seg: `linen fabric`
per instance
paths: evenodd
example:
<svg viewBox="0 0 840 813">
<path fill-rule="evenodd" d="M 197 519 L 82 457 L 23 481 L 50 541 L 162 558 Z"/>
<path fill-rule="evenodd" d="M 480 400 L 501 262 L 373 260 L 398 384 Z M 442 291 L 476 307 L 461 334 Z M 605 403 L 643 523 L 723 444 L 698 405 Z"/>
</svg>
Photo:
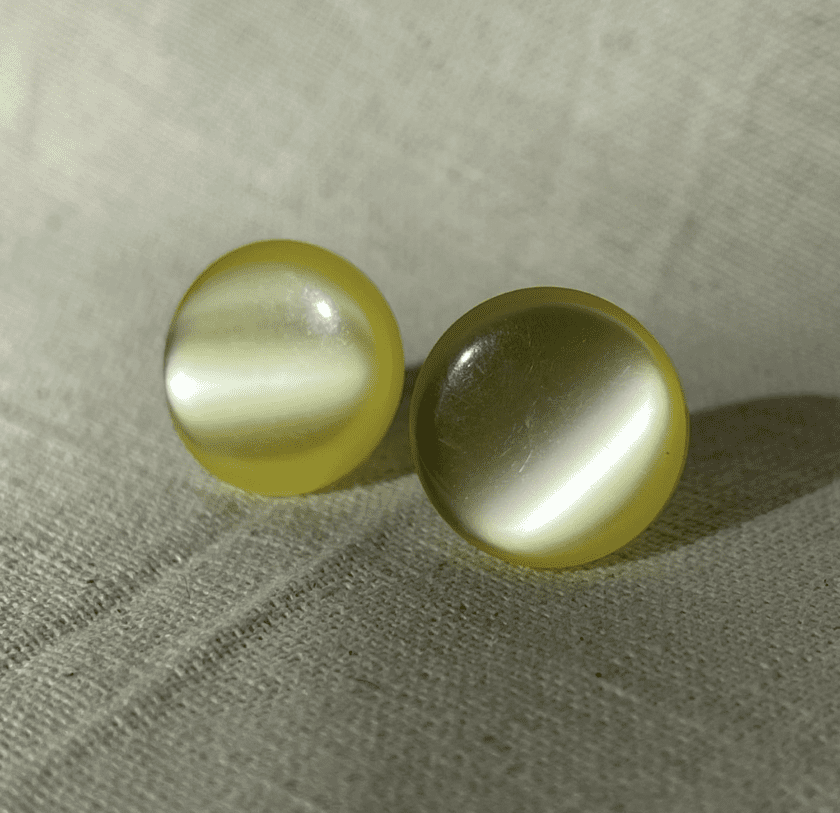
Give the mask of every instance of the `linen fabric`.
<svg viewBox="0 0 840 813">
<path fill-rule="evenodd" d="M 377 811 L 610 813 L 835 812 L 840 810 L 840 96 L 840 12 L 827 0 L 606 0 L 602 2 L 342 0 L 318 2 L 0 0 L 0 795 L 0 811 L 183 813 Z M 407 431 L 408 401 L 419 366 L 443 330 L 475 304 L 505 291 L 538 285 L 578 288 L 610 300 L 640 320 L 666 349 L 680 374 L 691 414 L 690 458 L 672 501 L 641 537 L 604 560 L 556 573 L 514 567 L 470 547 L 433 511 L 412 468 Z M 408 365 L 404 399 L 388 436 L 365 465 L 329 490 L 296 498 L 261 499 L 214 480 L 186 452 L 173 430 L 163 396 L 162 355 L 168 323 L 184 291 L 208 264 L 239 245 L 272 237 L 314 242 L 351 260 L 379 286 L 400 323 Z"/>
</svg>

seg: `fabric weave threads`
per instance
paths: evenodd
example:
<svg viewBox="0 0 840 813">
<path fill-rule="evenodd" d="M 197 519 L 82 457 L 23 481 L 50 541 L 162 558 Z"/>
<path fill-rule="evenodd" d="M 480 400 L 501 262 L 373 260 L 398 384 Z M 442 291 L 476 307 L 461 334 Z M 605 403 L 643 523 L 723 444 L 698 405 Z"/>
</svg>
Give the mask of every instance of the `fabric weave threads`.
<svg viewBox="0 0 840 813">
<path fill-rule="evenodd" d="M 826 3 L 717 0 L 540 4 L 503 0 L 468 9 L 449 3 L 226 4 L 158 2 L 130 10 L 112 0 L 0 2 L 0 298 L 0 813 L 160 813 L 440 811 L 495 813 L 825 813 L 840 810 L 840 716 L 836 688 L 840 654 L 840 274 L 839 18 Z M 432 509 L 411 467 L 406 410 L 419 363 L 445 327 L 483 298 L 530 284 L 575 287 L 614 301 L 649 327 L 678 367 L 691 411 L 691 449 L 683 477 L 668 507 L 638 539 L 600 562 L 558 573 L 510 567 L 461 541 Z M 306 240 L 346 256 L 374 280 L 398 316 L 409 364 L 402 404 L 389 434 L 366 465 L 323 493 L 278 500 L 255 498 L 211 480 L 182 450 L 165 411 L 161 367 L 165 328 L 183 289 L 208 262 L 235 246 L 272 236 Z"/>
</svg>

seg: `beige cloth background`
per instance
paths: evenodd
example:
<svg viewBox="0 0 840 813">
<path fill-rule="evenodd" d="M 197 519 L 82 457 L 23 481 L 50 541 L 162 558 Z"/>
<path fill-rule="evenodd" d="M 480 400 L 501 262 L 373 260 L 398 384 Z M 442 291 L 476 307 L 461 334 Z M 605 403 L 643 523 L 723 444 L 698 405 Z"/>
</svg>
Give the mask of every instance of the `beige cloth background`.
<svg viewBox="0 0 840 813">
<path fill-rule="evenodd" d="M 840 7 L 832 0 L 576 0 L 245 2 L 73 0 L 0 1 L 0 811 L 173 811 L 361 811 L 654 813 L 840 811 Z M 163 396 L 162 350 L 169 319 L 183 292 L 209 262 L 245 242 L 276 237 L 313 241 L 352 260 L 382 289 L 402 326 L 410 383 L 426 353 L 452 321 L 483 299 L 513 288 L 545 284 L 579 288 L 611 300 L 638 318 L 663 344 L 680 372 L 692 414 L 691 456 L 673 502 L 643 535 L 610 558 L 573 570 L 546 573 L 511 567 L 464 544 L 432 510 L 411 467 L 404 404 L 385 443 L 361 470 L 328 492 L 291 499 L 257 499 L 213 481 L 186 453 L 170 425 Z"/>
</svg>

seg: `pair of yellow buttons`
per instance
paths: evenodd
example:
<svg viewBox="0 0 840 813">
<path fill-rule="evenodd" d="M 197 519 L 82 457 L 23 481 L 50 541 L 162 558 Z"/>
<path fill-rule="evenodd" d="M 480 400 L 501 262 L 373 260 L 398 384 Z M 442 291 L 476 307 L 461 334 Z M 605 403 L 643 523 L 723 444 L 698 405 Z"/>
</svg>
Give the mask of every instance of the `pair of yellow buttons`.
<svg viewBox="0 0 840 813">
<path fill-rule="evenodd" d="M 472 544 L 511 563 L 538 568 L 566 567 L 598 559 L 625 545 L 645 529 L 667 504 L 682 474 L 688 451 L 689 415 L 677 372 L 662 347 L 638 321 L 610 302 L 579 290 L 539 287 L 511 291 L 483 302 L 458 319 L 437 342 L 419 371 L 409 411 L 410 445 L 416 472 L 432 504 L 453 529 Z M 390 307 L 373 283 L 350 262 L 316 245 L 287 240 L 250 243 L 223 256 L 201 274 L 185 294 L 173 316 L 164 351 L 165 394 L 175 430 L 190 453 L 212 475 L 241 489 L 271 497 L 314 492 L 343 477 L 368 458 L 386 434 L 398 407 L 404 383 L 404 356 L 399 329 Z"/>
</svg>

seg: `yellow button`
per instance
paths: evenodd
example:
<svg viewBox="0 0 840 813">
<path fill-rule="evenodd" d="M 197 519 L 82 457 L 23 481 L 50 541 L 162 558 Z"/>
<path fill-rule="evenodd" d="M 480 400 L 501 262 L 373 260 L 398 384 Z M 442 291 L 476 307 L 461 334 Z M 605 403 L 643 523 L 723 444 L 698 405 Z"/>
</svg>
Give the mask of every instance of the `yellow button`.
<svg viewBox="0 0 840 813">
<path fill-rule="evenodd" d="M 219 479 L 250 492 L 271 496 L 301 494 L 322 489 L 350 472 L 371 455 L 391 424 L 401 397 L 404 375 L 404 354 L 399 330 L 391 309 L 374 284 L 350 262 L 316 245 L 289 240 L 256 241 L 230 252 L 209 266 L 188 289 L 173 316 L 164 351 L 165 393 L 174 428 L 188 450 L 205 469 Z"/>
<path fill-rule="evenodd" d="M 689 449 L 689 414 L 677 372 L 663 348 L 637 320 L 607 300 L 580 291 L 553 287 L 537 287 L 509 292 L 485 301 L 458 319 L 437 342 L 418 373 L 409 412 L 410 443 L 417 474 L 432 504 L 455 531 L 478 548 L 514 564 L 540 568 L 568 567 L 596 560 L 624 546 L 649 526 L 669 501 L 681 477 Z"/>
</svg>

